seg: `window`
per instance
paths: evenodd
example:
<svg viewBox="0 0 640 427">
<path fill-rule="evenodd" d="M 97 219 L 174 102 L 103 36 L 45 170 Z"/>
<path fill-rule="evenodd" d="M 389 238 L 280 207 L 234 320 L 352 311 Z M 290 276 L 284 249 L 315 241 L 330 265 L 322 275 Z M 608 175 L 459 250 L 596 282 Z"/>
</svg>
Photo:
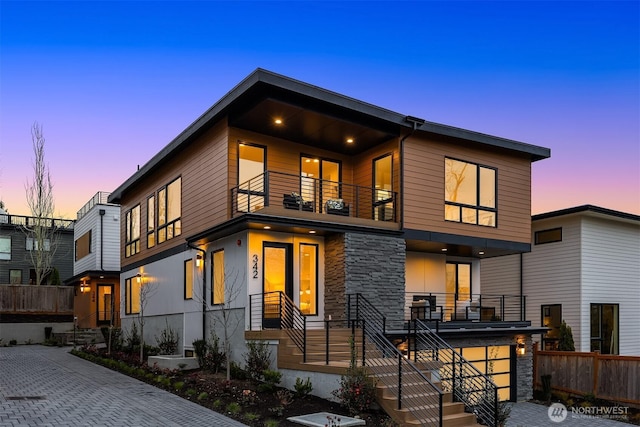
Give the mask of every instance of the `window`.
<svg viewBox="0 0 640 427">
<path fill-rule="evenodd" d="M 125 246 L 125 257 L 129 257 L 140 252 L 140 205 L 137 205 L 126 213 L 125 224 L 126 229 L 125 230 L 126 237 Z"/>
<path fill-rule="evenodd" d="M 557 350 L 560 333 L 560 328 L 562 321 L 562 304 L 553 304 L 549 305 L 541 305 L 541 325 L 550 328 L 547 333 L 542 336 L 542 349 L 546 351 L 549 350 Z"/>
<path fill-rule="evenodd" d="M 194 272 L 193 267 L 193 259 L 189 259 L 184 261 L 184 299 L 192 299 L 193 297 Z"/>
<path fill-rule="evenodd" d="M 11 237 L 9 236 L 0 236 L 0 260 L 11 260 Z"/>
<path fill-rule="evenodd" d="M 9 273 L 10 279 L 10 284 L 22 284 L 22 270 L 16 269 L 10 269 Z"/>
<path fill-rule="evenodd" d="M 266 148 L 261 146 L 247 144 L 240 142 L 238 146 L 238 180 L 237 211 L 242 212 L 254 211 L 265 206 L 265 202 L 264 198 L 265 194 L 264 183 Z"/>
<path fill-rule="evenodd" d="M 27 251 L 38 250 L 38 240 L 33 238 L 28 237 L 26 240 L 26 249 Z M 50 251 L 50 240 L 48 239 L 44 239 L 44 249 L 42 249 L 46 252 Z"/>
<path fill-rule="evenodd" d="M 181 235 L 181 178 L 180 176 L 165 187 L 158 191 L 158 243 L 162 243 L 175 237 Z"/>
<path fill-rule="evenodd" d="M 551 243 L 556 242 L 562 242 L 562 227 L 546 230 L 536 231 L 534 234 L 534 244 L 538 245 L 539 244 Z"/>
<path fill-rule="evenodd" d="M 507 345 L 501 346 L 473 347 L 466 347 L 457 349 L 464 358 L 471 363 L 482 373 L 488 375 L 498 388 L 498 399 L 502 401 L 512 400 L 512 386 L 516 382 L 513 381 L 515 374 L 512 370 L 515 360 L 515 355 L 511 347 Z"/>
<path fill-rule="evenodd" d="M 312 244 L 300 243 L 300 302 L 299 304 L 301 312 L 306 315 L 313 315 L 317 314 L 317 281 L 318 263 L 317 259 L 318 245 Z"/>
<path fill-rule="evenodd" d="M 610 354 L 615 355 L 619 354 L 619 319 L 618 315 L 619 311 L 619 304 L 590 304 L 591 343 L 591 352 L 598 351 L 602 354 Z"/>
<path fill-rule="evenodd" d="M 125 314 L 136 314 L 140 312 L 140 288 L 141 284 L 138 277 L 133 277 L 125 279 Z"/>
<path fill-rule="evenodd" d="M 212 296 L 211 294 L 212 304 L 225 304 L 225 280 L 224 257 L 224 250 L 219 250 L 212 253 Z"/>
<path fill-rule="evenodd" d="M 147 199 L 147 248 L 151 248 L 155 246 L 155 196 L 153 195 Z"/>
<path fill-rule="evenodd" d="M 341 174 L 341 163 L 338 161 L 302 155 L 301 158 L 301 177 L 300 194 L 305 201 L 313 201 L 316 211 L 326 206 L 327 201 L 341 198 L 341 190 L 340 186 Z"/>
<path fill-rule="evenodd" d="M 455 299 L 459 301 L 471 299 L 472 292 L 471 283 L 471 264 L 465 263 L 456 263 L 446 262 L 446 291 L 448 296 L 450 295 L 455 296 Z"/>
<path fill-rule="evenodd" d="M 497 220 L 496 199 L 496 169 L 454 159 L 445 158 L 445 220 L 492 227 L 496 227 Z"/>
<path fill-rule="evenodd" d="M 373 203 L 374 209 L 374 220 L 389 221 L 394 220 L 393 185 L 393 176 L 392 155 L 388 154 L 373 161 L 373 169 L 374 199 Z"/>
<path fill-rule="evenodd" d="M 91 253 L 92 237 L 92 231 L 90 230 L 75 241 L 75 260 L 78 261 L 86 256 Z"/>
</svg>

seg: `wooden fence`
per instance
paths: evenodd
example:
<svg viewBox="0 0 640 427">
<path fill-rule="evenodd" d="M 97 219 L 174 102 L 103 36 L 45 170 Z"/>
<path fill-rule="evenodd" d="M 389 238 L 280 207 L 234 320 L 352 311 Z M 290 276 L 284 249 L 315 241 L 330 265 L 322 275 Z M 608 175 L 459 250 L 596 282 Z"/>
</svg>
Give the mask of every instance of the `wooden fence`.
<svg viewBox="0 0 640 427">
<path fill-rule="evenodd" d="M 0 315 L 13 314 L 44 314 L 73 315 L 74 301 L 74 287 L 60 286 L 9 285 L 0 285 Z"/>
<path fill-rule="evenodd" d="M 592 394 L 597 398 L 640 406 L 640 357 L 632 356 L 625 356 L 603 355 L 597 352 L 540 351 L 534 348 L 534 383 L 536 388 L 541 389 L 541 375 L 551 375 L 551 383 L 552 389 L 579 395 Z"/>
</svg>

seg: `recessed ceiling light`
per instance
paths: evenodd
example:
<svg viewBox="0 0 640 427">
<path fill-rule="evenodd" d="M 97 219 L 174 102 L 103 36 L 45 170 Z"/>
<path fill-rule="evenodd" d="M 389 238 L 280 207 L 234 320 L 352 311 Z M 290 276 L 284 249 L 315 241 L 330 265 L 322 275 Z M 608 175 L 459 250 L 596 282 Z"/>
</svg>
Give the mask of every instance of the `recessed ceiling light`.
<svg viewBox="0 0 640 427">
<path fill-rule="evenodd" d="M 486 253 L 483 251 L 479 251 L 479 255 L 483 255 Z"/>
<path fill-rule="evenodd" d="M 349 144 L 354 142 L 354 139 L 352 138 L 347 138 L 346 140 L 347 144 L 348 142 Z"/>
<path fill-rule="evenodd" d="M 317 232 L 315 230 L 311 230 L 310 229 L 309 234 L 314 234 Z"/>
<path fill-rule="evenodd" d="M 318 159 L 314 159 L 314 163 L 318 163 L 320 161 Z"/>
<path fill-rule="evenodd" d="M 276 119 L 274 120 L 275 124 L 279 124 L 278 125 L 283 123 L 281 119 L 277 118 L 279 119 Z"/>
<path fill-rule="evenodd" d="M 441 251 L 443 252 L 447 252 L 447 248 L 442 248 Z"/>
<path fill-rule="evenodd" d="M 264 226 L 263 229 L 268 230 L 272 228 L 269 226 Z"/>
</svg>

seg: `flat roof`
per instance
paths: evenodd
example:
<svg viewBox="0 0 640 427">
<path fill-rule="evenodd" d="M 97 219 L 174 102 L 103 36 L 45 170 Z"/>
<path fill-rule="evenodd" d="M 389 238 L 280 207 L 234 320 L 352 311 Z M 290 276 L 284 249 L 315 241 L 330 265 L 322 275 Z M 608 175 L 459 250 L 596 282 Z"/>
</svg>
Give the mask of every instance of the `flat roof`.
<svg viewBox="0 0 640 427">
<path fill-rule="evenodd" d="M 637 215 L 620 211 L 610 209 L 588 204 L 539 214 L 532 216 L 532 221 L 534 221 L 552 218 L 569 215 L 581 213 L 601 215 L 609 216 L 618 219 L 640 222 L 640 215 Z"/>
</svg>

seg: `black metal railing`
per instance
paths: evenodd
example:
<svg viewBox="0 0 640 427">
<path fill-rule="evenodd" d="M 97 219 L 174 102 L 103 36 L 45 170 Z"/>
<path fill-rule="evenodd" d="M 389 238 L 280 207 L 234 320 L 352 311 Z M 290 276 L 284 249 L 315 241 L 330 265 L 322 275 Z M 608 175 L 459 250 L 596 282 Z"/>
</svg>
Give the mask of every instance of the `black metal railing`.
<svg viewBox="0 0 640 427">
<path fill-rule="evenodd" d="M 285 330 L 290 338 L 303 354 L 303 362 L 306 362 L 307 327 L 306 322 L 306 317 L 288 296 L 280 291 L 261 294 L 250 295 L 249 314 L 250 330 L 254 330 L 254 326 L 258 325 L 258 329 L 280 329 Z"/>
<path fill-rule="evenodd" d="M 392 191 L 308 177 L 292 174 L 271 171 L 267 171 L 231 189 L 231 203 L 233 216 L 260 210 L 269 206 L 278 206 L 288 209 L 347 217 L 351 217 L 381 221 L 397 222 L 397 193 Z"/>
<path fill-rule="evenodd" d="M 4 224 L 28 227 L 36 227 L 38 226 L 48 228 L 67 229 L 72 230 L 75 224 L 74 220 L 50 218 L 42 218 L 30 216 L 16 215 L 4 214 L 0 214 L 0 225 Z"/>
<path fill-rule="evenodd" d="M 396 398 L 398 410 L 408 410 L 422 426 L 442 426 L 443 420 L 443 391 L 424 373 L 410 360 L 403 355 L 388 339 L 385 334 L 386 324 L 386 318 L 368 301 L 360 294 L 348 294 L 347 316 L 354 335 L 360 330 L 362 337 L 362 349 L 358 359 L 370 372 Z"/>
<path fill-rule="evenodd" d="M 438 371 L 442 389 L 453 394 L 455 400 L 463 403 L 467 411 L 473 413 L 482 424 L 493 427 L 497 426 L 498 409 L 498 388 L 489 377 L 481 372 L 471 363 L 442 339 L 424 322 L 420 320 L 413 320 L 408 323 L 409 327 L 409 341 L 408 356 L 417 364 L 429 366 Z"/>
<path fill-rule="evenodd" d="M 442 321 L 466 320 L 487 321 L 525 321 L 526 296 L 522 295 L 471 294 L 431 292 L 405 292 L 405 319 L 435 320 Z M 420 308 L 425 306 L 424 302 L 428 302 L 428 311 Z"/>
</svg>

